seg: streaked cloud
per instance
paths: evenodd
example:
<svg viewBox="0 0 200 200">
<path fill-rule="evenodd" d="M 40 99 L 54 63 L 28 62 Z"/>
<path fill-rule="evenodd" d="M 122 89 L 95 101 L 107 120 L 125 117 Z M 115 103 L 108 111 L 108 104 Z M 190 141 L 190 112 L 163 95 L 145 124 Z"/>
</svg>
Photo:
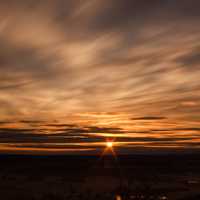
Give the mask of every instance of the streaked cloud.
<svg viewBox="0 0 200 200">
<path fill-rule="evenodd" d="M 166 119 L 166 117 L 152 116 L 143 116 L 145 117 L 140 117 L 130 118 L 133 120 L 145 120 L 143 121 L 148 120 L 161 120 Z"/>
<path fill-rule="evenodd" d="M 0 108 L 0 142 L 5 144 L 0 146 L 1 151 L 8 151 L 10 142 L 15 151 L 22 149 L 23 144 L 15 147 L 15 143 L 29 143 L 34 141 L 34 145 L 45 143 L 52 143 L 48 150 L 56 149 L 53 145 L 64 140 L 67 145 L 80 142 L 87 143 L 104 142 L 107 137 L 117 138 L 118 143 L 131 141 L 118 147 L 125 152 L 126 144 L 129 152 L 136 146 L 147 147 L 186 147 L 191 148 L 193 143 L 198 147 L 200 100 L 200 85 L 199 81 L 200 73 L 200 56 L 199 52 L 200 42 L 200 2 L 196 0 L 177 0 L 173 1 L 151 0 L 112 0 L 108 1 L 102 0 L 81 0 L 35 1 L 31 0 L 9 1 L 1 0 L 0 5 Z M 42 147 L 45 152 L 46 147 L 38 146 L 38 152 Z M 79 148 L 74 146 L 69 148 L 74 150 Z M 33 147 L 29 146 L 27 152 Z"/>
</svg>

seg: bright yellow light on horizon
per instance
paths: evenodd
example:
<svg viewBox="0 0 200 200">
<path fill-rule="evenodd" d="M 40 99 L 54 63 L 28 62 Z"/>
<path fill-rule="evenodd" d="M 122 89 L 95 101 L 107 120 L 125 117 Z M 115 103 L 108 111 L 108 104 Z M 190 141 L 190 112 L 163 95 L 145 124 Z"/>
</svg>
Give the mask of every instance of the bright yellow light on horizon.
<svg viewBox="0 0 200 200">
<path fill-rule="evenodd" d="M 109 148 L 112 148 L 113 146 L 113 142 L 106 142 L 106 146 Z"/>
<path fill-rule="evenodd" d="M 109 152 L 111 152 L 114 157 L 116 158 L 116 154 L 113 147 L 114 145 L 114 141 L 109 140 L 108 139 L 105 143 L 106 148 L 104 149 L 101 155 L 101 157 L 102 157 Z"/>
</svg>

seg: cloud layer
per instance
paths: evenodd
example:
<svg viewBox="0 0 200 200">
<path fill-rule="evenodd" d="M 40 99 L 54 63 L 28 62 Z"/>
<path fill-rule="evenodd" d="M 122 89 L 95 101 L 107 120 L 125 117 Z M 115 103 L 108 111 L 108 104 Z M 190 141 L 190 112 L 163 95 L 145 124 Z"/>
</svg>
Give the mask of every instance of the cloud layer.
<svg viewBox="0 0 200 200">
<path fill-rule="evenodd" d="M 23 0 L 19 2 L 1 0 L 0 5 L 0 110 L 0 150 L 5 151 L 30 150 L 34 149 L 40 151 L 56 151 L 61 148 L 67 151 L 97 151 L 108 137 L 116 138 L 119 147 L 128 148 L 128 152 L 133 152 L 133 147 L 186 148 L 199 148 L 200 84 L 199 80 L 200 74 L 200 2 L 196 0 L 175 0 L 171 1 L 153 0 L 92 0 L 44 1 Z"/>
</svg>

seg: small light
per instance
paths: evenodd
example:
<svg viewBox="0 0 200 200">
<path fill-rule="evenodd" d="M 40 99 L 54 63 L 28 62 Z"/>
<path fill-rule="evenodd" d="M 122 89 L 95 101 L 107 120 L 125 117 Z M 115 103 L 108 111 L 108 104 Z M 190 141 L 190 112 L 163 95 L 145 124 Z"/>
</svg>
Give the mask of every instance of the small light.
<svg viewBox="0 0 200 200">
<path fill-rule="evenodd" d="M 116 200 L 122 200 L 121 196 L 120 195 L 116 195 Z"/>
</svg>

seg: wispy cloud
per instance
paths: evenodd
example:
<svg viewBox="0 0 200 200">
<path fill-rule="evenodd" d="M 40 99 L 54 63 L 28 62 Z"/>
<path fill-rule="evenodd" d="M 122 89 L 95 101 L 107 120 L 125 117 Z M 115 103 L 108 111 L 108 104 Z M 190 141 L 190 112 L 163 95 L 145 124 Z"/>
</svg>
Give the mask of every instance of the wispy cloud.
<svg viewBox="0 0 200 200">
<path fill-rule="evenodd" d="M 119 136 L 146 137 L 159 137 L 168 138 L 168 133 L 176 138 L 178 134 L 186 133 L 185 138 L 193 139 L 191 135 L 199 131 L 200 95 L 200 85 L 199 81 L 200 71 L 199 65 L 200 29 L 200 16 L 199 12 L 200 4 L 198 0 L 167 1 L 157 0 L 109 0 L 76 1 L 72 0 L 44 1 L 13 1 L 9 2 L 2 0 L 0 4 L 0 108 L 0 119 L 1 133 L 9 134 L 12 141 L 25 135 L 33 134 L 35 140 L 39 141 L 46 134 L 60 134 L 64 136 L 89 137 L 92 143 L 98 136 Z M 13 134 L 18 132 L 21 136 Z M 177 142 L 173 141 L 173 146 Z M 14 123 L 5 123 L 10 121 Z"/>
</svg>

